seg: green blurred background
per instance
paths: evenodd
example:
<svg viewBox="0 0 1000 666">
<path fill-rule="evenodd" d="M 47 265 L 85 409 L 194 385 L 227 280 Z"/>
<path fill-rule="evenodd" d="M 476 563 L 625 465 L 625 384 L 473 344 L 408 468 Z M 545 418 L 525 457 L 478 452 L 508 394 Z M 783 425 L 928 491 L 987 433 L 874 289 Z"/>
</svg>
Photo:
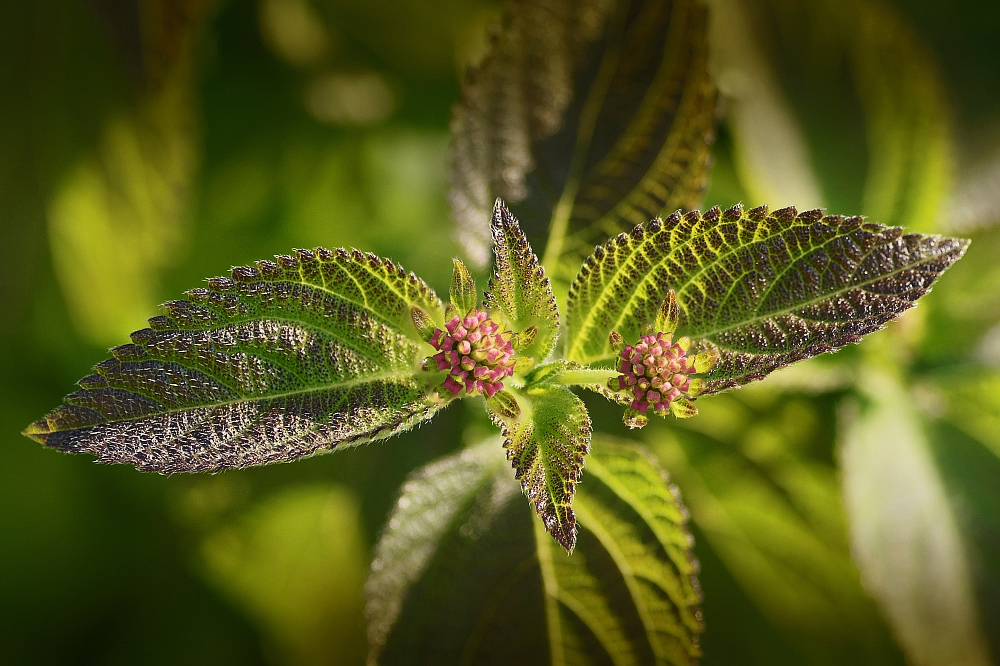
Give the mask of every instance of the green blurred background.
<svg viewBox="0 0 1000 666">
<path fill-rule="evenodd" d="M 413 469 L 478 438 L 488 428 L 459 405 L 406 436 L 288 465 L 207 476 L 158 477 L 46 450 L 17 433 L 48 410 L 163 302 L 230 268 L 297 247 L 354 246 L 393 258 L 444 293 L 456 254 L 446 196 L 449 115 L 464 71 L 487 47 L 486 26 L 500 14 L 498 2 L 468 0 L 11 0 L 0 5 L 0 405 L 0 663 L 360 664 L 365 657 L 362 587 L 371 552 L 401 482 Z M 691 508 L 706 600 L 705 663 L 903 663 L 882 614 L 864 591 L 851 560 L 838 466 L 850 413 L 908 408 L 920 422 L 972 582 L 975 607 L 989 653 L 1000 656 L 1000 264 L 1000 9 L 995 2 L 718 0 L 714 58 L 725 101 L 707 204 L 825 205 L 830 213 L 866 213 L 877 221 L 973 237 L 973 247 L 921 307 L 866 343 L 736 393 L 701 401 L 703 415 L 682 427 L 649 429 L 644 438 L 674 477 Z M 619 413 L 590 400 L 602 430 L 619 433 Z M 871 390 L 883 373 L 899 390 Z"/>
</svg>

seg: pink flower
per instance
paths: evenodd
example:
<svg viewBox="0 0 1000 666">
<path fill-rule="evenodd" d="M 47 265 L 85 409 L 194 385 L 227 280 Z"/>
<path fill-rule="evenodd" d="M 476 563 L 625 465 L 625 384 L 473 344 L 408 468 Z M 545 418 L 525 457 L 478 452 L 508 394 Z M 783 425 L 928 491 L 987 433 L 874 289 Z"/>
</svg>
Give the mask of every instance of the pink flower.
<svg viewBox="0 0 1000 666">
<path fill-rule="evenodd" d="M 645 415 L 650 406 L 659 415 L 670 413 L 671 403 L 679 399 L 693 397 L 701 393 L 702 381 L 690 377 L 697 372 L 695 359 L 686 356 L 689 340 L 683 338 L 672 344 L 672 333 L 658 332 L 654 335 L 643 335 L 636 345 L 625 345 L 619 356 L 618 376 L 609 380 L 608 387 L 615 392 L 624 391 L 633 397 L 629 408 Z M 706 358 L 705 370 L 714 365 L 715 358 Z"/>
<path fill-rule="evenodd" d="M 432 356 L 438 370 L 447 370 L 448 374 L 442 385 L 454 398 L 464 389 L 470 396 L 485 393 L 489 398 L 503 388 L 502 378 L 512 375 L 515 362 L 511 343 L 512 333 L 502 331 L 502 326 L 491 319 L 486 312 L 473 308 L 463 317 L 456 316 L 445 324 L 445 331 L 436 328 L 428 342 L 440 352 Z"/>
</svg>

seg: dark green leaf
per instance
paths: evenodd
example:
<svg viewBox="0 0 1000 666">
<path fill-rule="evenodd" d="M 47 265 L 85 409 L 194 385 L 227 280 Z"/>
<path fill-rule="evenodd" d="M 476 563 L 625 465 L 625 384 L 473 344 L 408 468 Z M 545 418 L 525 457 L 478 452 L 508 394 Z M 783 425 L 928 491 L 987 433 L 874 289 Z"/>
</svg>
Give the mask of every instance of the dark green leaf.
<svg viewBox="0 0 1000 666">
<path fill-rule="evenodd" d="M 517 418 L 503 418 L 499 412 L 493 412 L 494 418 L 501 428 L 505 441 L 504 446 L 523 490 L 550 533 L 568 552 L 572 552 L 576 542 L 576 520 L 572 505 L 574 494 L 584 466 L 584 456 L 588 453 L 592 429 L 590 418 L 582 401 L 564 385 L 539 385 L 520 391 L 511 391 L 520 407 Z"/>
<path fill-rule="evenodd" d="M 541 361 L 546 358 L 555 346 L 559 324 L 559 313 L 548 278 L 514 217 L 499 200 L 495 204 L 492 226 L 495 257 L 495 269 L 484 298 L 487 308 L 501 311 L 509 322 L 511 329 L 519 334 L 534 326 L 536 330 L 525 335 L 526 345 L 519 348 L 518 355 Z"/>
<path fill-rule="evenodd" d="M 554 2 L 508 2 L 501 31 L 483 65 L 468 76 L 452 125 L 452 207 L 459 224 L 459 236 L 470 254 L 485 264 L 486 228 L 493 197 L 503 197 L 532 233 L 550 233 L 543 263 L 560 279 L 568 281 L 595 243 L 663 212 L 696 205 L 705 184 L 710 142 L 714 134 L 715 94 L 707 69 L 706 9 L 696 0 L 621 2 L 558 0 Z"/>
<path fill-rule="evenodd" d="M 471 449 L 428 466 L 411 477 L 379 543 L 368 584 L 369 663 L 636 664 L 694 664 L 699 653 L 697 635 L 702 631 L 696 570 L 683 507 L 665 482 L 666 474 L 638 450 L 604 440 L 590 458 L 588 480 L 579 490 L 580 536 L 576 551 L 569 557 L 552 540 L 524 504 L 494 442 Z"/>
<path fill-rule="evenodd" d="M 699 403 L 703 416 L 670 428 L 655 418 L 641 434 L 648 447 L 671 472 L 672 480 L 683 490 L 685 503 L 700 534 L 721 560 L 727 570 L 766 619 L 804 654 L 792 663 L 841 663 L 881 665 L 895 662 L 889 628 L 882 622 L 878 609 L 863 588 L 851 556 L 837 468 L 829 458 L 832 435 L 816 404 L 793 394 L 773 392 L 770 382 Z M 718 615 L 707 616 L 714 646 L 733 631 L 733 627 L 720 627 Z M 737 622 L 746 622 L 748 614 L 743 609 Z M 726 603 L 708 593 L 708 599 Z"/>
<path fill-rule="evenodd" d="M 881 328 L 926 293 L 938 276 L 963 254 L 969 242 L 958 239 L 916 234 L 868 222 L 859 217 L 823 216 L 819 210 L 798 214 L 793 207 L 767 213 L 766 206 L 745 212 L 738 205 L 727 211 L 693 212 L 648 222 L 598 248 L 584 265 L 569 291 L 566 358 L 585 364 L 606 364 L 614 357 L 607 336 L 615 329 L 628 339 L 637 339 L 641 326 L 652 321 L 669 289 L 676 290 L 680 311 L 680 331 L 695 341 L 693 351 L 716 347 L 722 358 L 706 378 L 706 392 L 715 392 L 761 378 L 781 366 L 859 341 L 863 336 Z"/>
<path fill-rule="evenodd" d="M 386 260 L 358 251 L 317 249 L 233 269 L 231 278 L 209 279 L 209 286 L 188 292 L 189 299 L 165 304 L 166 315 L 150 319 L 150 327 L 132 334 L 132 343 L 113 349 L 113 357 L 98 365 L 61 407 L 26 429 L 24 434 L 63 451 L 93 453 L 103 462 L 131 463 L 140 469 L 168 472 L 217 470 L 292 460 L 338 446 L 386 437 L 432 415 L 438 408 L 427 401 L 428 389 L 420 377 L 419 362 L 430 350 L 413 327 L 410 308 L 416 305 L 438 322 L 443 321 L 442 304 L 422 281 Z"/>
</svg>

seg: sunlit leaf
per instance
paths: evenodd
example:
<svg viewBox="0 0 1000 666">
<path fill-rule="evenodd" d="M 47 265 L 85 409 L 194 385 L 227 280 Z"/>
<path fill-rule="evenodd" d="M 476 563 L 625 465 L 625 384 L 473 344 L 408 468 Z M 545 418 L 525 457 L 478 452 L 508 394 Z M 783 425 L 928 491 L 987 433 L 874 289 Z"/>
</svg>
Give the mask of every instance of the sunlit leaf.
<svg viewBox="0 0 1000 666">
<path fill-rule="evenodd" d="M 319 249 L 233 269 L 231 278 L 213 278 L 208 287 L 188 291 L 189 299 L 165 304 L 166 315 L 150 318 L 150 327 L 133 333 L 132 343 L 112 349 L 113 357 L 96 366 L 96 372 L 80 381 L 81 390 L 67 396 L 65 404 L 27 428 L 24 434 L 61 451 L 93 453 L 100 461 L 130 463 L 141 469 L 167 472 L 216 470 L 291 460 L 336 447 L 386 437 L 430 416 L 438 408 L 427 401 L 428 389 L 420 378 L 419 362 L 430 350 L 413 327 L 410 310 L 415 305 L 443 323 L 443 308 L 438 298 L 421 280 L 385 259 L 356 251 Z"/>
<path fill-rule="evenodd" d="M 551 539 L 523 501 L 495 443 L 471 449 L 428 466 L 411 477 L 379 543 L 368 584 L 369 663 L 539 663 L 694 664 L 699 653 L 697 636 L 702 630 L 697 583 L 684 509 L 666 484 L 664 473 L 638 450 L 602 441 L 588 461 L 588 477 L 576 496 L 581 529 L 576 550 L 570 557 Z"/>
<path fill-rule="evenodd" d="M 108 345 L 127 333 L 159 300 L 160 273 L 175 261 L 186 230 L 188 194 L 198 161 L 196 131 L 195 56 L 208 4 L 198 0 L 175 2 L 151 0 L 139 4 L 144 23 L 142 51 L 142 91 L 133 107 L 119 111 L 106 122 L 97 147 L 80 161 L 53 196 L 48 205 L 49 234 L 54 266 L 75 324 L 86 338 Z"/>
<path fill-rule="evenodd" d="M 705 378 L 708 393 L 744 384 L 787 364 L 855 342 L 900 314 L 926 293 L 938 276 L 963 254 L 969 242 L 957 239 L 911 234 L 853 217 L 825 216 L 819 211 L 798 212 L 792 207 L 768 213 L 766 207 L 745 211 L 738 206 L 726 211 L 693 212 L 648 222 L 596 249 L 570 288 L 567 318 L 567 359 L 587 364 L 608 363 L 614 356 L 607 338 L 613 329 L 629 339 L 637 339 L 641 326 L 652 321 L 669 288 L 676 291 L 681 311 L 679 331 L 695 340 L 694 350 L 717 347 L 722 359 Z"/>
<path fill-rule="evenodd" d="M 805 132 L 781 86 L 777 73 L 767 60 L 765 47 L 771 46 L 763 32 L 751 29 L 753 10 L 746 0 L 711 0 L 710 45 L 714 78 L 725 101 L 726 121 L 731 134 L 733 167 L 746 194 L 742 202 L 754 205 L 765 203 L 821 208 L 825 206 L 821 184 L 814 169 Z M 720 195 L 718 161 L 713 167 L 709 196 Z M 725 200 L 711 202 L 730 205 L 742 197 L 738 195 Z M 724 160 L 731 156 L 716 154 Z M 715 148 L 724 148 L 727 142 Z"/>
<path fill-rule="evenodd" d="M 860 212 L 886 224 L 905 226 L 918 232 L 936 229 L 949 188 L 954 165 L 950 123 L 951 103 L 937 60 L 917 32 L 891 4 L 874 0 L 820 0 L 794 4 L 779 0 L 751 0 L 758 17 L 770 13 L 770 21 L 753 23 L 751 29 L 762 36 L 805 126 L 810 132 L 810 143 L 819 149 L 814 160 L 821 173 L 827 161 L 825 188 L 833 206 L 860 204 Z M 844 172 L 850 168 L 859 175 L 860 202 L 854 193 L 847 194 L 853 176 Z"/>
<path fill-rule="evenodd" d="M 210 584 L 238 605 L 254 620 L 289 663 L 359 663 L 365 646 L 356 626 L 362 615 L 362 596 L 367 554 L 363 545 L 356 502 L 350 494 L 335 486 L 306 486 L 288 489 L 266 498 L 236 519 L 214 529 L 202 541 L 200 551 L 204 574 Z"/>
<path fill-rule="evenodd" d="M 538 328 L 533 341 L 526 347 L 519 350 L 519 355 L 532 357 L 537 361 L 545 360 L 555 345 L 559 324 L 559 313 L 548 279 L 515 219 L 499 199 L 495 204 L 492 225 L 496 263 L 494 273 L 488 285 L 485 301 L 487 307 L 501 311 L 507 318 L 513 331 L 519 333 L 533 326 Z"/>
<path fill-rule="evenodd" d="M 696 205 L 705 184 L 710 142 L 714 134 L 715 92 L 707 72 L 706 9 L 696 0 L 625 2 L 560 0 L 556 2 L 508 3 L 500 33 L 484 63 L 468 75 L 452 124 L 452 208 L 459 224 L 459 236 L 470 255 L 485 264 L 490 207 L 495 197 L 502 197 L 530 233 L 550 234 L 543 261 L 557 279 L 569 281 L 577 264 L 599 241 L 668 210 Z"/>
<path fill-rule="evenodd" d="M 572 506 L 573 498 L 582 473 L 585 455 L 589 452 L 592 429 L 590 418 L 582 401 L 570 389 L 560 385 L 543 385 L 512 392 L 521 411 L 516 418 L 495 417 L 505 439 L 504 446 L 524 492 L 541 518 L 546 529 L 568 552 L 572 552 L 577 538 L 576 518 Z"/>
<path fill-rule="evenodd" d="M 877 600 L 911 662 L 919 666 L 945 664 L 987 665 L 991 663 L 976 604 L 968 553 L 939 471 L 935 467 L 925 429 L 900 383 L 886 373 L 873 370 L 866 373 L 861 384 L 866 400 L 854 417 L 845 418 L 841 456 L 845 506 L 850 519 L 852 551 L 866 587 Z"/>
<path fill-rule="evenodd" d="M 815 406 L 800 397 L 769 391 L 767 395 L 754 395 L 752 405 L 740 400 L 750 391 L 767 389 L 768 385 L 759 385 L 736 394 L 721 396 L 701 404 L 702 416 L 669 429 L 656 422 L 642 432 L 645 440 L 681 489 L 694 523 L 746 595 L 775 628 L 805 656 L 799 663 L 838 663 L 877 664 L 892 663 L 893 647 L 889 632 L 863 587 L 849 552 L 846 521 L 836 468 L 826 455 L 817 456 L 808 448 L 832 444 L 832 434 L 822 433 L 823 421 Z M 716 620 L 710 613 L 706 618 L 714 641 L 724 640 Z"/>
</svg>

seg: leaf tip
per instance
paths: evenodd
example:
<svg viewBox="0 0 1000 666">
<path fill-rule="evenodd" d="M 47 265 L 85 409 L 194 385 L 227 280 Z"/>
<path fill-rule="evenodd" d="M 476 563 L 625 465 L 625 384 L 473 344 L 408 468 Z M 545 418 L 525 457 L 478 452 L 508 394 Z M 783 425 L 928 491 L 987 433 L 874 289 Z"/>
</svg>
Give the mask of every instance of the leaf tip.
<svg viewBox="0 0 1000 666">
<path fill-rule="evenodd" d="M 43 419 L 33 422 L 20 432 L 21 434 L 39 443 L 43 444 L 47 444 L 48 435 L 52 433 L 47 421 Z"/>
</svg>

